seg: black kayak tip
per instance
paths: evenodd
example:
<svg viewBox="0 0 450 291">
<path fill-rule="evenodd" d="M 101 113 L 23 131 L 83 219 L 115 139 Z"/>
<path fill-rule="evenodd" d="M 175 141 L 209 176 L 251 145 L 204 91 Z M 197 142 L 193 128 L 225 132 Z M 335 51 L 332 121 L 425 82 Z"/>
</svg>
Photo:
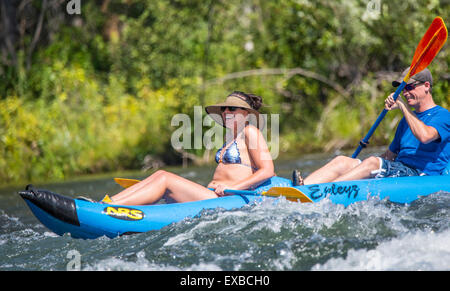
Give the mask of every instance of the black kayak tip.
<svg viewBox="0 0 450 291">
<path fill-rule="evenodd" d="M 25 188 L 25 190 L 24 191 L 20 191 L 18 192 L 21 197 L 24 198 L 31 199 L 35 197 L 35 193 L 32 184 L 28 184 Z"/>
<path fill-rule="evenodd" d="M 35 198 L 36 194 L 34 190 L 34 188 L 32 184 L 27 184 L 24 191 L 20 191 L 18 192 L 21 197 L 24 198 L 31 199 Z"/>
<path fill-rule="evenodd" d="M 30 183 L 24 191 L 19 191 L 19 195 L 24 199 L 32 203 L 52 216 L 62 221 L 78 226 L 80 225 L 78 219 L 74 199 L 57 194 L 47 190 L 39 189 L 34 189 Z"/>
</svg>

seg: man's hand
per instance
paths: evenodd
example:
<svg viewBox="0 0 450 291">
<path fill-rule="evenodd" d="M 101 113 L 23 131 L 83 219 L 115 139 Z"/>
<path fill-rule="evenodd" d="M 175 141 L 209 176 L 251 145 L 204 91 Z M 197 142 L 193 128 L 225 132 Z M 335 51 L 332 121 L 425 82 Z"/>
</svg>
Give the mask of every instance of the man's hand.
<svg viewBox="0 0 450 291">
<path fill-rule="evenodd" d="M 395 161 L 395 159 L 397 156 L 398 155 L 394 153 L 388 149 L 384 153 L 380 155 L 380 157 L 386 159 L 386 160 Z"/>
<path fill-rule="evenodd" d="M 395 101 L 393 97 L 394 93 L 391 93 L 385 100 L 385 109 L 389 111 L 394 109 L 398 109 L 399 107 L 399 102 L 402 102 L 401 97 L 397 98 L 397 101 Z"/>
<path fill-rule="evenodd" d="M 428 126 L 420 120 L 417 117 L 405 102 L 400 96 L 395 102 L 393 98 L 394 93 L 391 93 L 385 101 L 385 109 L 389 111 L 395 109 L 400 108 L 402 111 L 405 119 L 414 136 L 423 144 L 427 144 L 435 140 L 441 138 L 438 132 L 433 126 Z"/>
</svg>

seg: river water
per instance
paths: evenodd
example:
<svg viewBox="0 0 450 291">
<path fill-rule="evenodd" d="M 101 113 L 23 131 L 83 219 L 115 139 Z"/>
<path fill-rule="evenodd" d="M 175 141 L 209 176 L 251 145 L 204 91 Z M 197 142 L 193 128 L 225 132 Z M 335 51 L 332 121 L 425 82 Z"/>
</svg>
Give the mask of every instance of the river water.
<svg viewBox="0 0 450 291">
<path fill-rule="evenodd" d="M 400 205 L 374 199 L 345 207 L 333 204 L 326 200 L 316 203 L 301 204 L 288 201 L 282 198 L 275 204 L 267 201 L 231 211 L 217 210 L 207 210 L 199 217 L 189 218 L 156 231 L 110 239 L 104 237 L 93 240 L 74 239 L 67 235 L 61 237 L 56 235 L 39 223 L 16 192 L 24 187 L 10 187 L 0 189 L 0 270 L 64 270 L 74 268 L 84 270 L 304 270 L 450 270 L 450 193 L 436 193 L 420 199 L 409 205 Z M 40 184 L 35 186 L 68 196 L 84 195 L 99 199 L 106 193 L 115 194 L 121 188 L 112 181 L 113 176 L 99 176 L 54 184 Z M 330 159 L 335 155 L 316 154 L 276 161 L 277 175 L 290 178 L 291 170 L 298 167 L 306 175 Z M 171 168 L 167 169 L 202 184 L 207 184 L 212 175 L 212 167 Z M 124 177 L 141 178 L 145 176 L 141 171 Z"/>
</svg>

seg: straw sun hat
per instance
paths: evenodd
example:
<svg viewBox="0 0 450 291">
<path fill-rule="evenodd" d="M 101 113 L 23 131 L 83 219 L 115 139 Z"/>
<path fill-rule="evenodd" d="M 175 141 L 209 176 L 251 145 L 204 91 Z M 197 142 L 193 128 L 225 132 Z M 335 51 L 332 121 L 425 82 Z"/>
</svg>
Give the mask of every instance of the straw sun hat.
<svg viewBox="0 0 450 291">
<path fill-rule="evenodd" d="M 262 115 L 260 118 L 260 113 L 254 108 L 250 104 L 252 101 L 249 95 L 242 92 L 235 91 L 229 95 L 223 103 L 219 103 L 214 105 L 207 106 L 205 109 L 206 113 L 210 115 L 210 117 L 220 125 L 224 126 L 222 116 L 222 112 L 221 107 L 237 107 L 242 108 L 246 110 L 256 118 L 254 120 L 251 116 L 250 121 L 253 125 L 257 124 L 257 127 L 261 129 L 259 126 L 263 122 Z M 258 110 L 261 105 L 262 104 L 258 104 Z M 251 121 L 256 121 L 255 124 Z"/>
</svg>

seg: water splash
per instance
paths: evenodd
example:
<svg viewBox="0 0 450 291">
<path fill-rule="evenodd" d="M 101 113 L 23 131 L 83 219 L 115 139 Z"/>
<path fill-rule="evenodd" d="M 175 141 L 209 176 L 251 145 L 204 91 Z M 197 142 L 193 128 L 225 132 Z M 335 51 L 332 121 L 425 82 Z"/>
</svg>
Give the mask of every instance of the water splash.
<svg viewBox="0 0 450 291">
<path fill-rule="evenodd" d="M 346 258 L 334 258 L 321 265 L 315 265 L 311 270 L 424 270 L 428 271 L 439 270 L 450 270 L 450 252 L 449 248 L 450 238 L 450 230 L 447 230 L 442 233 L 426 232 L 421 231 L 380 243 L 375 249 L 368 250 L 364 249 L 358 250 L 350 250 Z"/>
<path fill-rule="evenodd" d="M 399 205 L 375 198 L 348 206 L 336 205 L 325 199 L 319 203 L 309 204 L 292 203 L 280 197 L 274 204 L 273 199 L 267 199 L 258 204 L 231 211 L 217 209 L 204 211 L 200 217 L 189 218 L 156 231 L 113 239 L 101 238 L 94 240 L 76 240 L 67 235 L 60 237 L 49 232 L 37 222 L 31 224 L 0 210 L 0 258 L 0 270 L 65 270 L 68 263 L 67 253 L 75 249 L 81 254 L 81 270 L 322 270 L 326 269 L 375 270 L 403 269 L 408 270 L 448 270 L 450 231 L 450 194 L 441 192 L 424 197 L 409 205 Z"/>
</svg>

